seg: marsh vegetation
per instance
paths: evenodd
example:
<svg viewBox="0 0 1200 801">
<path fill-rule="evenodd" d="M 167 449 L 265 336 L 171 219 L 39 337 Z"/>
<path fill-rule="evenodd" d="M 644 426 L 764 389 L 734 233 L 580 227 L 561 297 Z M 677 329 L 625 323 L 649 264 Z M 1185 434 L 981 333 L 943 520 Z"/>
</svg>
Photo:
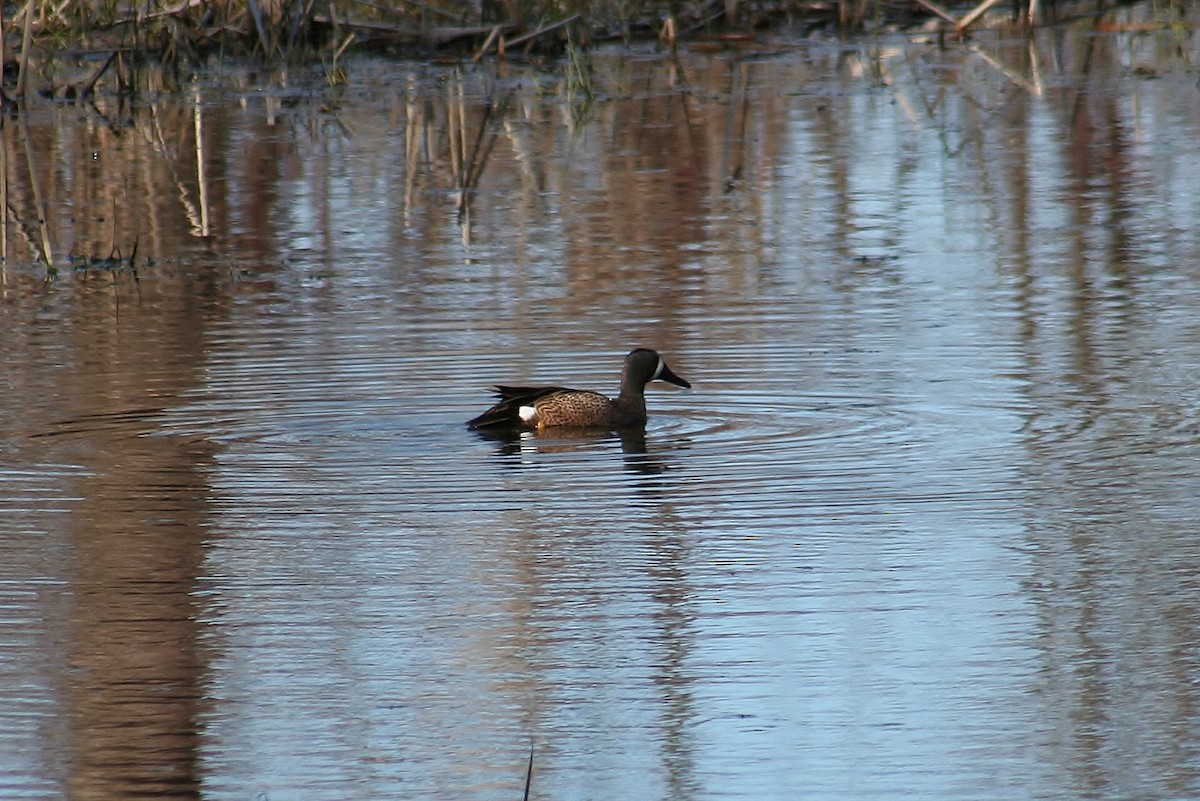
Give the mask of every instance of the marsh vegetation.
<svg viewBox="0 0 1200 801">
<path fill-rule="evenodd" d="M 4 8 L 0 28 L 0 59 L 4 66 L 0 97 L 9 106 L 32 92 L 61 99 L 89 95 L 100 87 L 110 91 L 138 91 L 138 69 L 151 64 L 173 70 L 186 70 L 214 59 L 234 57 L 269 63 L 320 62 L 330 83 L 345 82 L 344 59 L 349 51 L 373 50 L 396 56 L 454 60 L 559 55 L 609 41 L 656 40 L 672 50 L 681 42 L 699 42 L 704 46 L 725 46 L 770 31 L 803 36 L 815 31 L 846 32 L 923 28 L 958 37 L 986 23 L 1028 28 L 1083 16 L 1102 22 L 1109 12 L 1132 4 L 1118 0 L 1078 2 L 1059 0 L 822 0 L 647 2 L 552 2 L 548 0 L 489 2 L 398 0 L 153 0 L 147 3 L 118 0 L 96 2 L 31 0 Z M 1144 26 L 1187 26 L 1187 3 L 1182 0 L 1154 3 Z"/>
</svg>

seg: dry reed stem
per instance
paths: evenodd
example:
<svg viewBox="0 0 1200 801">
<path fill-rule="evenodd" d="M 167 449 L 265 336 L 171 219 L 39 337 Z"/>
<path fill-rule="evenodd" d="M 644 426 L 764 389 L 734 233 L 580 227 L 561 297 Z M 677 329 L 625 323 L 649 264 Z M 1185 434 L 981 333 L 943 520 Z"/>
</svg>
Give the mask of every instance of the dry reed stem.
<svg viewBox="0 0 1200 801">
<path fill-rule="evenodd" d="M 408 80 L 406 104 L 405 146 L 405 167 L 404 221 L 406 226 L 410 224 L 412 211 L 416 203 L 417 179 L 420 174 L 420 155 L 428 141 L 425 120 L 424 108 L 420 101 L 420 93 L 416 77 L 410 74 Z"/>
<path fill-rule="evenodd" d="M 142 22 L 168 17 L 178 16 L 188 9 L 198 7 L 204 5 L 207 0 L 183 0 L 179 4 L 171 8 L 144 14 L 136 13 L 117 21 L 115 24 L 122 24 L 139 21 Z"/>
<path fill-rule="evenodd" d="M 22 51 L 19 66 L 16 90 L 16 96 L 18 100 L 24 100 L 28 77 L 28 64 L 29 54 L 31 50 L 33 14 L 35 0 L 28 0 L 24 11 L 25 17 L 23 24 Z"/>
<path fill-rule="evenodd" d="M 464 182 L 464 176 L 463 165 L 465 161 L 465 129 L 466 123 L 465 94 L 459 77 L 456 73 L 456 80 L 449 85 L 448 89 L 450 94 L 448 106 L 448 134 L 450 141 L 451 171 L 456 182 L 461 188 Z"/>
<path fill-rule="evenodd" d="M 560 29 L 578 20 L 582 17 L 582 13 L 576 13 L 568 17 L 529 33 L 505 42 L 505 47 L 510 48 L 530 41 L 543 35 Z"/>
<path fill-rule="evenodd" d="M 470 159 L 467 165 L 466 186 L 467 191 L 473 191 L 476 187 L 492 150 L 495 139 L 495 135 L 489 138 L 485 148 L 484 138 L 489 122 L 495 110 L 493 102 L 489 101 L 484 104 L 483 113 L 470 154 Z"/>
<path fill-rule="evenodd" d="M 8 259 L 8 234 L 10 217 L 9 208 L 9 154 L 8 139 L 6 135 L 7 129 L 0 129 L 0 265 L 7 265 Z"/>
<path fill-rule="evenodd" d="M 204 133 L 202 113 L 203 109 L 199 88 L 195 88 L 193 102 L 194 141 L 195 141 L 200 224 L 197 234 L 201 237 L 206 237 L 210 234 L 208 207 L 206 171 L 206 162 L 204 156 Z"/>
<path fill-rule="evenodd" d="M 674 16 L 668 15 L 661 26 L 658 38 L 660 42 L 667 45 L 669 53 L 673 55 L 676 53 L 677 41 L 677 31 Z"/>
<path fill-rule="evenodd" d="M 6 52 L 4 13 L 3 3 L 0 3 L 0 71 L 2 71 L 2 66 L 7 63 Z M 3 82 L 0 80 L 0 103 L 4 102 Z"/>
<path fill-rule="evenodd" d="M 916 0 L 917 3 L 935 15 L 948 22 L 957 26 L 958 22 L 956 18 L 946 10 L 930 0 Z"/>
<path fill-rule="evenodd" d="M 478 63 L 482 58 L 491 48 L 501 34 L 502 28 L 501 24 L 494 26 L 484 42 L 476 52 L 472 58 L 472 63 Z"/>
<path fill-rule="evenodd" d="M 968 44 L 967 49 L 1014 84 L 1035 96 L 1039 96 L 1043 93 L 1040 82 L 1035 74 L 1034 80 L 1029 80 L 1005 66 L 989 55 L 974 44 Z"/>
<path fill-rule="evenodd" d="M 968 28 L 989 9 L 1001 0 L 984 0 L 978 6 L 962 18 L 956 25 L 958 32 L 963 32 Z"/>
<path fill-rule="evenodd" d="M 34 197 L 36 220 L 39 231 L 38 243 L 49 272 L 53 274 L 55 270 L 51 244 L 48 231 L 48 223 L 44 215 L 45 204 L 41 189 L 41 183 L 38 177 L 31 139 L 28 128 L 28 116 L 23 114 L 19 116 L 19 126 L 21 131 L 25 153 L 27 170 L 29 175 L 30 185 Z"/>
</svg>

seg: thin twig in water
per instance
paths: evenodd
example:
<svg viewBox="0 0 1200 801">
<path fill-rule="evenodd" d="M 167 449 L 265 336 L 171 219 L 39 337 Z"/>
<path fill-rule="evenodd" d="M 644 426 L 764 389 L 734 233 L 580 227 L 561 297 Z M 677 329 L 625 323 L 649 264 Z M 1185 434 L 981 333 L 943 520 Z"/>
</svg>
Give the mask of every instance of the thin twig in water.
<svg viewBox="0 0 1200 801">
<path fill-rule="evenodd" d="M 523 798 L 523 801 L 529 801 L 530 795 L 534 756 L 534 746 L 531 744 L 530 754 L 528 762 L 527 773 Z"/>
</svg>

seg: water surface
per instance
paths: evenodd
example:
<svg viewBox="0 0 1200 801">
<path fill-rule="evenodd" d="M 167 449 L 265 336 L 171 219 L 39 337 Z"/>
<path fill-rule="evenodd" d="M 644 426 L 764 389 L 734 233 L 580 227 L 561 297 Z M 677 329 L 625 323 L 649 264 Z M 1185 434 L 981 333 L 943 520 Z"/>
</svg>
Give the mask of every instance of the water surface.
<svg viewBox="0 0 1200 801">
<path fill-rule="evenodd" d="M 519 799 L 531 750 L 535 799 L 969 799 L 1184 798 L 1200 794 L 1197 419 L 1200 173 L 1195 43 L 1172 32 L 1105 34 L 1066 28 L 965 46 L 898 38 L 855 43 L 789 42 L 669 59 L 652 53 L 599 54 L 592 101 L 572 83 L 517 65 L 468 71 L 363 60 L 340 92 L 300 74 L 251 91 L 222 73 L 134 105 L 49 106 L 4 129 L 12 212 L 0 285 L 5 342 L 0 406 L 0 795 L 17 798 Z M 550 434 L 497 442 L 462 425 L 490 402 L 487 384 L 540 382 L 614 390 L 621 358 L 632 346 L 658 347 L 693 390 L 651 385 L 645 436 Z M 56 275 L 50 282 L 31 208 L 37 175 Z"/>
</svg>

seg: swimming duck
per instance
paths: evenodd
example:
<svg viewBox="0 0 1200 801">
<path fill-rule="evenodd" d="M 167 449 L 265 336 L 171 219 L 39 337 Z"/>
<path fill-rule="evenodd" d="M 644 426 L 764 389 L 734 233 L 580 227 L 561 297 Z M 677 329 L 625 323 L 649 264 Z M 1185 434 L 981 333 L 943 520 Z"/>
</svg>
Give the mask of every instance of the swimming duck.
<svg viewBox="0 0 1200 801">
<path fill-rule="evenodd" d="M 691 384 L 673 373 L 663 358 L 655 350 L 640 348 L 631 351 L 625 359 L 619 394 L 615 400 L 596 392 L 556 387 L 519 387 L 498 385 L 493 388 L 500 398 L 498 403 L 467 423 L 471 428 L 516 427 L 543 429 L 560 426 L 616 428 L 644 424 L 647 418 L 644 390 L 649 381 L 661 380 L 689 389 Z"/>
</svg>

